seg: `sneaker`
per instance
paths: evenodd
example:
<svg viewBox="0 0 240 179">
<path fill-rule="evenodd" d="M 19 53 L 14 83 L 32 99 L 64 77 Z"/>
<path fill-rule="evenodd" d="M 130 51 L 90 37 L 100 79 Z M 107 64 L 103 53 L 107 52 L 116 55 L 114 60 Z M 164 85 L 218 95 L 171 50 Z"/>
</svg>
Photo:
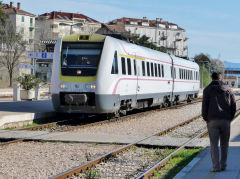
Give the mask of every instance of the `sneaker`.
<svg viewBox="0 0 240 179">
<path fill-rule="evenodd" d="M 212 169 L 211 172 L 219 172 L 223 170 L 220 169 Z"/>
<path fill-rule="evenodd" d="M 221 171 L 225 171 L 226 169 L 227 168 L 223 167 L 222 166 Z"/>
</svg>

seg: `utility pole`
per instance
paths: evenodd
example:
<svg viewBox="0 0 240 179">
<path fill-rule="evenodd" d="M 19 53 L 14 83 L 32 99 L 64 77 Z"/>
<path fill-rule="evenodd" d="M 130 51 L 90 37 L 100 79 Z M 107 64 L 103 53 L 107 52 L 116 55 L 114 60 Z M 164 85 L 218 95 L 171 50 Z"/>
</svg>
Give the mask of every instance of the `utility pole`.
<svg viewBox="0 0 240 179">
<path fill-rule="evenodd" d="M 203 88 L 203 73 L 204 69 L 203 68 L 204 62 L 202 62 L 202 90 Z"/>
</svg>

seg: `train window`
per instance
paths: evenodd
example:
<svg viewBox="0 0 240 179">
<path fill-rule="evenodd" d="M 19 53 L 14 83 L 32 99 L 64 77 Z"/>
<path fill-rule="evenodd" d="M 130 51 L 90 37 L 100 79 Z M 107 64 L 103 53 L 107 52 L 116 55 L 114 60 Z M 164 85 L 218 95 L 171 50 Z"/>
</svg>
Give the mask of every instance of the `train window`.
<svg viewBox="0 0 240 179">
<path fill-rule="evenodd" d="M 150 66 L 148 61 L 147 64 L 147 75 L 150 76 Z"/>
<path fill-rule="evenodd" d="M 131 59 L 129 58 L 127 58 L 127 63 L 128 75 L 131 75 L 132 74 L 131 69 Z"/>
<path fill-rule="evenodd" d="M 153 63 L 151 63 L 151 76 L 154 76 L 154 72 Z"/>
<path fill-rule="evenodd" d="M 179 67 L 179 77 L 181 80 L 181 69 Z"/>
<path fill-rule="evenodd" d="M 122 70 L 122 74 L 125 75 L 126 75 L 126 63 L 125 65 L 126 61 L 125 63 L 125 58 L 123 57 L 121 58 Z"/>
<path fill-rule="evenodd" d="M 158 66 L 158 76 L 161 77 L 161 68 L 159 63 Z"/>
<path fill-rule="evenodd" d="M 164 67 L 165 66 L 161 65 L 162 69 L 162 77 L 164 77 Z"/>
<path fill-rule="evenodd" d="M 154 64 L 155 68 L 155 77 L 157 77 L 158 76 L 157 65 L 156 63 Z"/>
<path fill-rule="evenodd" d="M 174 77 L 176 80 L 176 68 L 174 68 Z"/>
<path fill-rule="evenodd" d="M 134 75 L 136 76 L 137 75 L 136 64 L 136 60 L 135 59 L 133 60 L 134 64 Z"/>
<path fill-rule="evenodd" d="M 112 67 L 111 74 L 118 74 L 118 64 L 117 55 L 117 51 L 115 51 L 113 62 Z"/>
<path fill-rule="evenodd" d="M 173 69 L 171 65 L 170 69 L 171 73 L 171 79 L 173 76 Z"/>
<path fill-rule="evenodd" d="M 142 61 L 142 75 L 145 76 L 146 76 L 145 69 L 145 63 L 146 62 Z"/>
</svg>

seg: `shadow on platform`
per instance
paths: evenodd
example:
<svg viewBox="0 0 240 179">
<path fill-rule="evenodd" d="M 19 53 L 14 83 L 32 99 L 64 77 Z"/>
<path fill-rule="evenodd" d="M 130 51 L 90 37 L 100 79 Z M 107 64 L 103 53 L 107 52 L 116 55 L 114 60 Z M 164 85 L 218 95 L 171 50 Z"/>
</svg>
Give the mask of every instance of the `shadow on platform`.
<svg viewBox="0 0 240 179">
<path fill-rule="evenodd" d="M 39 112 L 52 112 L 54 111 L 51 100 L 41 100 L 39 101 L 28 101 L 10 102 L 0 102 L 0 112 L 30 112 L 28 113 L 34 112 L 32 113 Z"/>
</svg>

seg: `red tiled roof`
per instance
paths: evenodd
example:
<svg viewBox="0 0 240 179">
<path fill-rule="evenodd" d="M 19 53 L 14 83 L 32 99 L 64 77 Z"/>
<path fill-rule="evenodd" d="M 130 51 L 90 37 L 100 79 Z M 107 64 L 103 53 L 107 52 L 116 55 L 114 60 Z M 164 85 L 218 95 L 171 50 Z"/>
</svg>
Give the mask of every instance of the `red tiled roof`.
<svg viewBox="0 0 240 179">
<path fill-rule="evenodd" d="M 4 9 L 5 9 L 5 13 L 8 14 L 21 14 L 35 17 L 35 15 L 26 11 L 25 11 L 21 9 L 19 9 L 13 6 L 11 8 L 10 5 L 6 4 L 3 6 L 5 6 Z"/>
<path fill-rule="evenodd" d="M 125 24 L 130 25 L 130 22 L 137 22 L 139 26 L 143 26 L 142 25 L 143 22 L 147 22 L 149 23 L 149 27 L 156 27 L 156 24 L 162 24 L 167 26 L 165 27 L 169 28 L 170 25 L 174 26 L 172 25 L 178 26 L 176 27 L 180 30 L 185 30 L 177 25 L 178 24 L 171 23 L 167 21 L 161 21 L 163 20 L 159 21 L 155 20 L 141 19 L 134 18 L 122 17 L 123 18 L 113 20 L 107 23 L 108 25 L 115 24 Z"/>
<path fill-rule="evenodd" d="M 108 29 L 114 32 L 124 33 L 127 32 L 124 27 L 123 25 L 110 25 L 104 24 Z"/>
<path fill-rule="evenodd" d="M 45 13 L 38 16 L 41 17 L 47 16 L 49 20 L 50 19 L 66 20 L 73 20 L 75 18 L 79 18 L 84 19 L 88 22 L 101 23 L 96 20 L 82 14 L 74 13 L 64 12 L 54 11 L 53 11 L 49 13 Z"/>
</svg>

